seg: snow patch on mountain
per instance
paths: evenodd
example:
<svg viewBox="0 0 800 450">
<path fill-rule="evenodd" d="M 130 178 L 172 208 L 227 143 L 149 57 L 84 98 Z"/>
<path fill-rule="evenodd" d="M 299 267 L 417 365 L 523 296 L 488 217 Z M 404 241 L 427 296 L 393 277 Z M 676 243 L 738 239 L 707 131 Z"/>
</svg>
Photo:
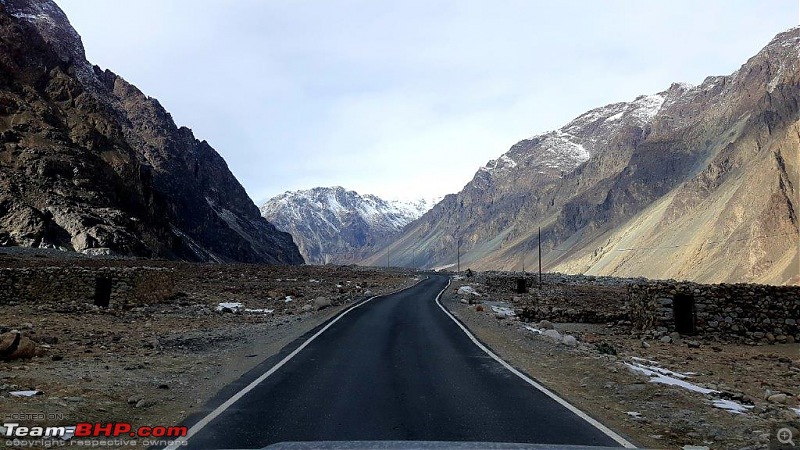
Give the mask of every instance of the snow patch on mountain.
<svg viewBox="0 0 800 450">
<path fill-rule="evenodd" d="M 277 227 L 292 234 L 306 260 L 312 263 L 343 262 L 352 262 L 357 254 L 365 247 L 376 244 L 398 233 L 410 222 L 420 217 L 437 203 L 438 199 L 422 199 L 413 201 L 387 200 L 368 194 L 363 195 L 338 187 L 320 187 L 306 190 L 288 191 L 269 200 L 260 208 L 261 214 Z"/>
<path fill-rule="evenodd" d="M 576 137 L 561 130 L 557 130 L 546 135 L 543 140 L 542 149 L 547 156 L 546 158 L 542 158 L 541 165 L 551 168 L 560 169 L 571 169 L 584 162 L 590 158 L 590 154 L 583 145 L 579 143 Z"/>
<path fill-rule="evenodd" d="M 590 159 L 592 155 L 592 148 L 604 144 L 598 140 L 621 127 L 634 125 L 642 127 L 651 122 L 666 103 L 666 92 L 649 95 L 641 95 L 632 101 L 611 104 L 591 110 L 579 116 L 561 128 L 536 135 L 516 145 L 507 153 L 479 168 L 479 172 L 493 176 L 501 176 L 512 171 L 520 166 L 537 169 L 542 174 L 548 171 L 570 172 Z M 687 85 L 678 85 L 683 90 L 692 89 Z"/>
<path fill-rule="evenodd" d="M 492 172 L 509 170 L 515 168 L 518 164 L 511 158 L 508 155 L 504 154 L 497 159 L 491 160 L 485 165 L 478 169 L 482 171 Z"/>
</svg>

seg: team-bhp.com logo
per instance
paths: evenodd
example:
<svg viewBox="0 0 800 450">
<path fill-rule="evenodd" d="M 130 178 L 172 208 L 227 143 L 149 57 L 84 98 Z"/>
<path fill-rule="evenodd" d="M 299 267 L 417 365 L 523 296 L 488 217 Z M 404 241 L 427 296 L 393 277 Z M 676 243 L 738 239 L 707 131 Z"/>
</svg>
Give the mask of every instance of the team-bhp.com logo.
<svg viewBox="0 0 800 450">
<path fill-rule="evenodd" d="M 120 437 L 155 438 L 171 438 L 186 437 L 188 430 L 185 426 L 142 426 L 134 429 L 130 423 L 121 422 L 99 423 L 82 422 L 72 426 L 60 426 L 46 427 L 36 426 L 28 427 L 15 423 L 4 423 L 5 437 L 10 438 L 60 438 L 66 440 L 73 437 L 84 438 L 109 437 L 113 438 Z"/>
</svg>

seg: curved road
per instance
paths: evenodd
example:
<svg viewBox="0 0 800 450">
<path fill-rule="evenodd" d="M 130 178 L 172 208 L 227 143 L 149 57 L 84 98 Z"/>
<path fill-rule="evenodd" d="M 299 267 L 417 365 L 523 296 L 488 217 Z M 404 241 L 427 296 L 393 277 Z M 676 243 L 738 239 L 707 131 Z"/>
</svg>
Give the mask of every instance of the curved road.
<svg viewBox="0 0 800 450">
<path fill-rule="evenodd" d="M 505 368 L 478 347 L 436 303 L 435 298 L 448 282 L 445 276 L 433 276 L 399 293 L 373 299 L 347 313 L 281 367 L 227 408 L 189 439 L 189 449 L 257 448 L 284 441 L 399 440 L 432 441 L 471 441 L 620 446 L 614 440 Z M 275 364 L 276 360 L 268 360 L 252 374 L 221 393 L 217 402 L 221 403 Z"/>
</svg>

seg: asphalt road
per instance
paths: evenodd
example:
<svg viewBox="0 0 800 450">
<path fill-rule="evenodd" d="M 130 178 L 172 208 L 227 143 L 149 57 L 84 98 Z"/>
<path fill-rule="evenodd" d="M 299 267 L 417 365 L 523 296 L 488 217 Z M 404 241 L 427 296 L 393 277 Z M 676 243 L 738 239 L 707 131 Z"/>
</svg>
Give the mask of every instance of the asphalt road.
<svg viewBox="0 0 800 450">
<path fill-rule="evenodd" d="M 433 276 L 411 288 L 387 297 L 376 298 L 348 313 L 280 368 L 211 421 L 188 441 L 191 449 L 256 448 L 283 441 L 400 440 L 429 441 L 471 441 L 620 446 L 615 441 L 509 371 L 476 346 L 436 304 L 435 298 L 448 281 L 444 276 Z M 220 403 L 275 363 L 268 360 L 259 371 L 219 395 Z"/>
</svg>

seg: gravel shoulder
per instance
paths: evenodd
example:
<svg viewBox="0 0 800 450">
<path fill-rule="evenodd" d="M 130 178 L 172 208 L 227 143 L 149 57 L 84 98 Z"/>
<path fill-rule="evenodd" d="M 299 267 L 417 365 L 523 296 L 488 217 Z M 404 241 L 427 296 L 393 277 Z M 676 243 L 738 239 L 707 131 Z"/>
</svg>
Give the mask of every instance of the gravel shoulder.
<svg viewBox="0 0 800 450">
<path fill-rule="evenodd" d="M 461 280 L 454 282 L 442 297 L 443 305 L 481 340 L 506 361 L 530 375 L 571 403 L 641 447 L 652 448 L 681 448 L 686 445 L 720 449 L 767 449 L 773 427 L 800 423 L 800 412 L 796 396 L 800 390 L 800 346 L 796 344 L 757 346 L 734 345 L 705 341 L 690 341 L 677 337 L 670 342 L 645 342 L 620 332 L 610 325 L 563 323 L 551 324 L 561 337 L 556 339 L 540 334 L 539 323 L 525 323 L 515 316 L 495 312 L 505 307 L 514 310 L 516 294 Z M 636 366 L 674 371 L 674 378 L 637 370 Z M 716 392 L 705 394 L 671 383 L 670 378 Z M 738 414 L 714 406 L 714 402 L 744 409 Z M 777 393 L 786 394 L 782 402 L 765 399 Z M 457 292 L 463 286 L 475 291 L 478 295 Z M 568 335 L 576 338 L 574 342 L 562 338 Z"/>
<path fill-rule="evenodd" d="M 414 283 L 417 275 L 411 272 L 368 270 L 352 267 L 283 266 L 182 264 L 170 265 L 181 273 L 175 296 L 160 303 L 124 309 L 103 309 L 90 304 L 15 303 L 0 309 L 0 328 L 17 330 L 37 342 L 37 357 L 0 362 L 0 415 L 5 421 L 42 426 L 68 425 L 78 422 L 131 422 L 133 426 L 176 425 L 191 415 L 204 411 L 206 403 L 223 388 L 307 333 L 358 301 L 373 295 L 391 292 Z M 215 311 L 220 302 L 239 302 L 256 312 Z M 42 393 L 32 397 L 15 397 L 10 393 L 33 389 Z"/>
</svg>

